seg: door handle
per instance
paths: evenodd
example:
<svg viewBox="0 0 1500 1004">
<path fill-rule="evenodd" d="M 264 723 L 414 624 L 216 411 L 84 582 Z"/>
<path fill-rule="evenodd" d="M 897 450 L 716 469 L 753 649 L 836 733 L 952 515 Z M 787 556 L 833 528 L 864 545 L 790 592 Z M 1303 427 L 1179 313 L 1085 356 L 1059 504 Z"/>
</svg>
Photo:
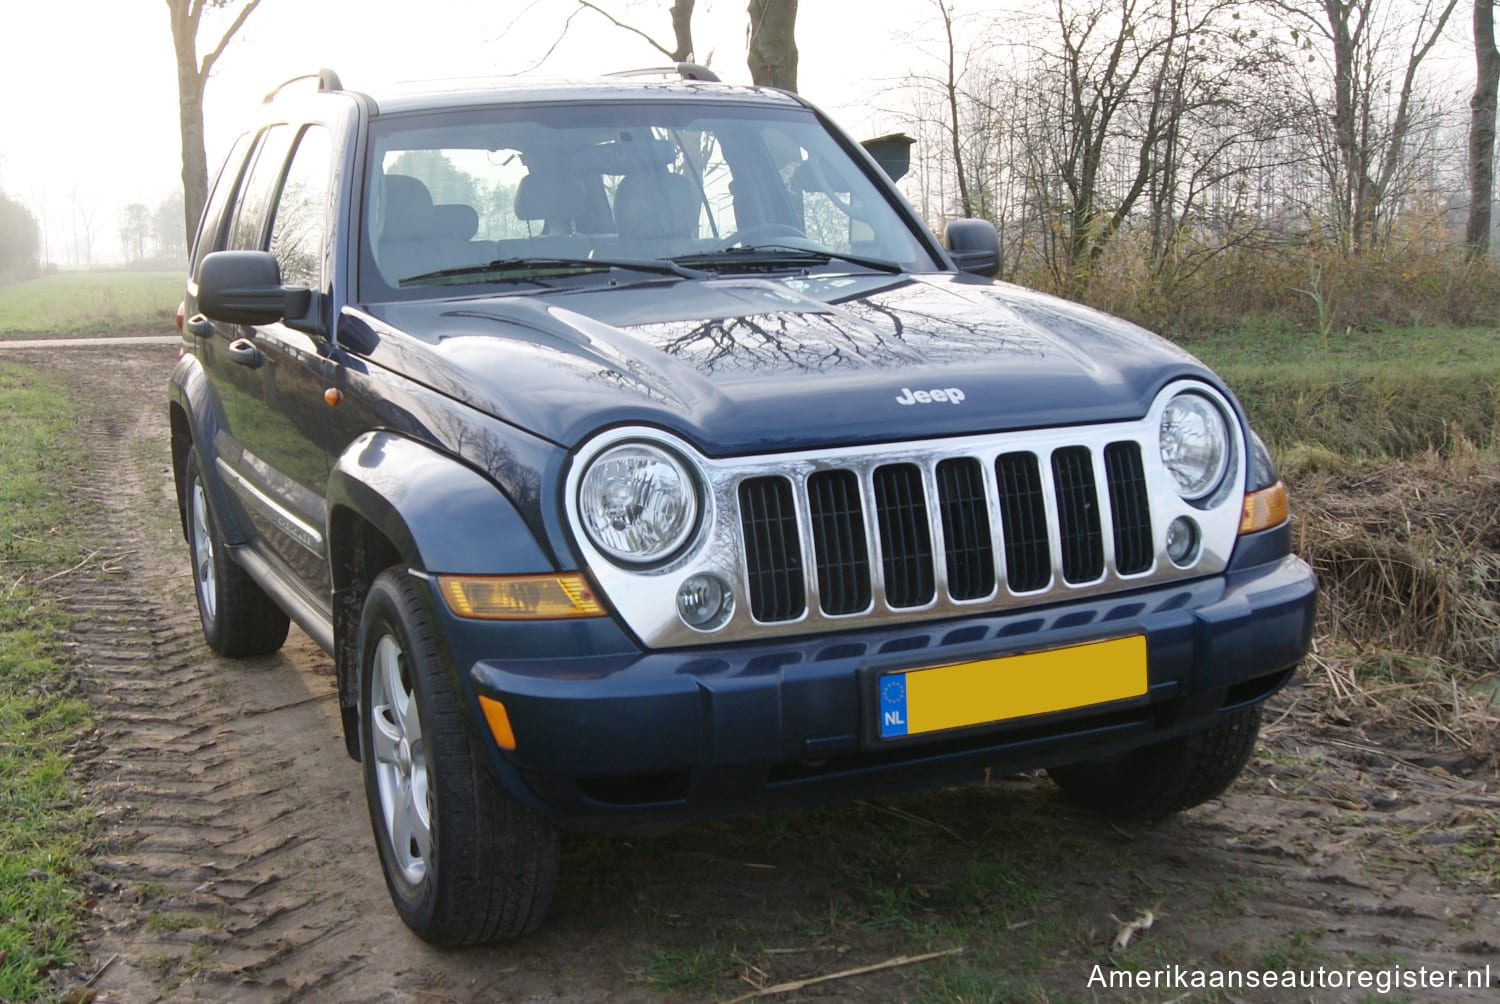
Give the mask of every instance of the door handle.
<svg viewBox="0 0 1500 1004">
<path fill-rule="evenodd" d="M 265 362 L 265 357 L 257 347 L 247 339 L 241 338 L 230 342 L 227 348 L 227 352 L 229 359 L 237 364 L 253 369 L 259 368 Z"/>
<path fill-rule="evenodd" d="M 199 338 L 207 338 L 213 336 L 215 329 L 213 323 L 200 312 L 187 319 L 184 323 L 184 327 L 187 332 Z"/>
</svg>

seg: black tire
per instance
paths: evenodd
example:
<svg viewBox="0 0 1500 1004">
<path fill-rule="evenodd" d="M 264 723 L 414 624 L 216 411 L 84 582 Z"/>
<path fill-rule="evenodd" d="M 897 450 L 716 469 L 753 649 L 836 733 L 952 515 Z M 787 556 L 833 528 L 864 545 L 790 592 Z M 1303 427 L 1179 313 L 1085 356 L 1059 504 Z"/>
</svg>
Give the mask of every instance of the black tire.
<svg viewBox="0 0 1500 1004">
<path fill-rule="evenodd" d="M 195 593 L 205 640 L 213 650 L 224 656 L 245 657 L 269 654 L 282 648 L 289 630 L 289 618 L 230 556 L 211 495 L 204 484 L 201 460 L 195 447 L 188 454 L 183 495 L 186 516 L 185 529 L 192 562 Z"/>
<path fill-rule="evenodd" d="M 1207 729 L 1109 758 L 1050 768 L 1049 774 L 1070 800 L 1086 808 L 1117 818 L 1155 819 L 1198 805 L 1219 795 L 1236 779 L 1253 752 L 1261 721 L 1260 705 L 1233 711 Z"/>
<path fill-rule="evenodd" d="M 477 758 L 465 722 L 441 668 L 436 642 L 414 580 L 404 569 L 389 569 L 376 578 L 365 601 L 359 629 L 360 677 L 360 748 L 369 812 L 388 890 L 403 922 L 424 941 L 443 947 L 477 945 L 515 937 L 539 927 L 550 903 L 557 879 L 559 840 L 555 826 L 509 797 Z"/>
</svg>

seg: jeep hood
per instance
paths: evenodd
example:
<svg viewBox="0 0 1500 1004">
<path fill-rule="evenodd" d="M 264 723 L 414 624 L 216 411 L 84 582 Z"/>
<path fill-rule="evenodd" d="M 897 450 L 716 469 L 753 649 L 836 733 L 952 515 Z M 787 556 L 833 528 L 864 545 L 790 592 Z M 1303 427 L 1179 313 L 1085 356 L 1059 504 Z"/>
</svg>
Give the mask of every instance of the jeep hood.
<svg viewBox="0 0 1500 1004">
<path fill-rule="evenodd" d="M 410 301 L 347 309 L 339 322 L 339 341 L 346 350 L 537 435 L 570 448 L 603 427 L 637 423 L 667 428 L 713 456 L 945 436 L 1140 418 L 1164 383 L 1189 374 L 1216 381 L 1193 357 L 1142 329 L 1075 304 L 1015 287 L 953 275 L 789 277 L 728 277 L 705 280 L 654 280 L 635 284 L 472 298 Z"/>
</svg>

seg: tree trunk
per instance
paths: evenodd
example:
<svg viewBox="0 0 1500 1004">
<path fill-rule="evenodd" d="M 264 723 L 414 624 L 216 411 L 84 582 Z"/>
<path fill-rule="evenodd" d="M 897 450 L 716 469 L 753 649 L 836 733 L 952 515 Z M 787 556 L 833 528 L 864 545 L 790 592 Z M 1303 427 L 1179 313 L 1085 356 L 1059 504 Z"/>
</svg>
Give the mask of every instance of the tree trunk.
<svg viewBox="0 0 1500 1004">
<path fill-rule="evenodd" d="M 771 86 L 795 92 L 797 88 L 798 55 L 794 35 L 798 0 L 749 0 L 749 38 L 747 62 L 754 83 L 759 86 Z"/>
<path fill-rule="evenodd" d="M 207 167 L 204 137 L 203 98 L 205 87 L 213 66 L 233 36 L 262 0 L 247 0 L 211 51 L 199 59 L 197 36 L 205 6 L 231 7 L 235 1 L 210 2 L 206 0 L 166 0 L 173 38 L 178 82 L 185 234 L 187 246 L 191 247 L 207 194 Z"/>
<path fill-rule="evenodd" d="M 694 59 L 694 49 L 691 30 L 691 22 L 695 0 L 675 0 L 671 9 L 671 17 L 674 34 L 675 47 L 671 57 L 676 63 Z"/>
<path fill-rule="evenodd" d="M 197 19 L 189 12 L 189 4 L 168 0 L 176 62 L 178 88 L 181 153 L 181 174 L 184 198 L 184 224 L 187 246 L 191 245 L 206 197 L 207 173 L 202 109 L 203 81 L 199 74 L 196 50 Z"/>
<path fill-rule="evenodd" d="M 1471 109 L 1468 158 L 1469 190 L 1469 206 L 1466 228 L 1466 243 L 1471 259 L 1480 259 L 1489 256 L 1491 226 L 1496 136 L 1497 92 L 1500 88 L 1500 55 L 1495 41 L 1493 0 L 1475 0 L 1473 18 L 1476 71 L 1476 87 L 1470 103 Z"/>
</svg>

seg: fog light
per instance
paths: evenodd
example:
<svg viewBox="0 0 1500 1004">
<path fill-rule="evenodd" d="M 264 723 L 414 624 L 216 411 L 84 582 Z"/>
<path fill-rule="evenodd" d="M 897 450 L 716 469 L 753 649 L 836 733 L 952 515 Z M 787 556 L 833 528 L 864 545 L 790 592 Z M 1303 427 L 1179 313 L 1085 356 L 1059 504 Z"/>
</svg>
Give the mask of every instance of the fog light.
<svg viewBox="0 0 1500 1004">
<path fill-rule="evenodd" d="M 677 593 L 677 605 L 680 617 L 689 627 L 702 631 L 711 631 L 723 626 L 733 613 L 734 601 L 732 591 L 726 582 L 716 575 L 701 573 L 691 576 L 682 583 Z"/>
<path fill-rule="evenodd" d="M 1172 521 L 1167 531 L 1166 546 L 1168 557 L 1177 567 L 1187 567 L 1195 561 L 1199 552 L 1200 535 L 1197 525 L 1192 519 L 1182 516 Z"/>
</svg>

